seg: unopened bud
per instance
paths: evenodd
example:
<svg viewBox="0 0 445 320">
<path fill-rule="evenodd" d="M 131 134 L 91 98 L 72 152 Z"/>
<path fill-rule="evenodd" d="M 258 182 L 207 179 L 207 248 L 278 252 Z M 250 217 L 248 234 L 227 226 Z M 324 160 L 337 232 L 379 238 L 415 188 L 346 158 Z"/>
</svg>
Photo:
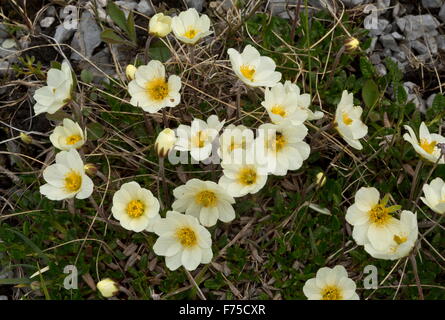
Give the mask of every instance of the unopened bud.
<svg viewBox="0 0 445 320">
<path fill-rule="evenodd" d="M 84 171 L 90 176 L 95 176 L 98 170 L 97 166 L 96 165 L 91 163 L 88 163 L 84 165 Z"/>
<path fill-rule="evenodd" d="M 354 51 L 359 47 L 360 43 L 358 39 L 354 37 L 348 37 L 350 38 L 346 39 L 344 45 L 346 50 L 351 52 Z"/>
<path fill-rule="evenodd" d="M 135 73 L 137 69 L 134 65 L 130 64 L 128 66 L 127 64 L 126 71 L 126 77 L 130 80 L 134 80 L 135 76 Z"/>
<path fill-rule="evenodd" d="M 97 283 L 96 287 L 102 295 L 104 297 L 108 298 L 113 296 L 117 294 L 119 290 L 118 286 L 116 282 L 109 278 L 106 278 Z"/>
<path fill-rule="evenodd" d="M 155 149 L 159 157 L 166 157 L 171 149 L 173 148 L 177 139 L 175 133 L 172 129 L 168 128 L 165 128 L 164 130 L 160 132 L 155 142 Z"/>
<path fill-rule="evenodd" d="M 318 174 L 317 172 L 316 179 L 316 184 L 320 187 L 324 186 L 324 185 L 326 182 L 326 176 L 323 172 L 319 172 Z"/>
<path fill-rule="evenodd" d="M 20 136 L 21 140 L 26 144 L 31 144 L 32 142 L 32 137 L 22 132 L 21 131 Z"/>
</svg>

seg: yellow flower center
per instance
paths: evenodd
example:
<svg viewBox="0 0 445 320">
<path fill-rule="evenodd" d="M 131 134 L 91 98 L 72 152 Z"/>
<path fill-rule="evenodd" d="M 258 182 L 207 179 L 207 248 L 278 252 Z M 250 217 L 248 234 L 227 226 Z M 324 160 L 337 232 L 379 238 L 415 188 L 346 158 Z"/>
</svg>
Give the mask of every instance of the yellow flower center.
<svg viewBox="0 0 445 320">
<path fill-rule="evenodd" d="M 243 168 L 239 173 L 238 180 L 240 184 L 247 186 L 254 184 L 257 180 L 257 172 L 253 168 L 247 167 L 245 168 Z"/>
<path fill-rule="evenodd" d="M 176 235 L 179 240 L 180 243 L 185 247 L 192 247 L 196 245 L 197 243 L 197 238 L 195 233 L 191 228 L 187 227 L 182 227 L 184 228 L 181 228 L 176 231 Z"/>
<path fill-rule="evenodd" d="M 326 286 L 322 291 L 322 300 L 342 300 L 343 298 L 342 292 L 341 289 L 336 286 Z"/>
<path fill-rule="evenodd" d="M 271 112 L 274 114 L 278 115 L 282 117 L 285 117 L 286 116 L 286 112 L 284 108 L 283 107 L 279 105 L 276 105 L 272 107 Z"/>
<path fill-rule="evenodd" d="M 344 112 L 342 115 L 343 122 L 347 125 L 348 125 L 352 124 L 353 120 L 350 118 L 348 114 Z"/>
<path fill-rule="evenodd" d="M 407 237 L 403 236 L 396 235 L 395 234 L 393 238 L 395 242 L 399 245 L 400 245 L 407 241 Z"/>
<path fill-rule="evenodd" d="M 421 139 L 420 142 L 420 146 L 423 150 L 429 154 L 432 154 L 437 143 L 438 142 L 434 141 L 429 142 L 429 141 L 425 139 Z"/>
<path fill-rule="evenodd" d="M 82 179 L 81 175 L 77 172 L 73 170 L 70 171 L 70 172 L 65 175 L 65 180 L 64 178 L 65 184 L 65 189 L 69 192 L 76 192 L 80 189 L 82 181 Z"/>
<path fill-rule="evenodd" d="M 243 65 L 240 67 L 240 71 L 243 76 L 249 80 L 253 82 L 253 77 L 255 73 L 255 69 L 252 67 L 248 65 Z"/>
<path fill-rule="evenodd" d="M 198 131 L 196 135 L 193 137 L 192 138 L 192 144 L 194 147 L 203 148 L 208 137 L 207 133 L 204 131 Z"/>
<path fill-rule="evenodd" d="M 162 78 L 157 78 L 147 82 L 146 87 L 146 91 L 149 97 L 153 100 L 160 101 L 164 99 L 168 96 L 169 90 L 168 83 Z"/>
<path fill-rule="evenodd" d="M 80 141 L 82 140 L 80 139 L 82 139 L 80 135 L 73 134 L 75 135 L 71 135 L 66 138 L 66 143 L 67 145 L 71 145 L 75 144 Z"/>
<path fill-rule="evenodd" d="M 377 226 L 382 226 L 386 224 L 390 219 L 392 216 L 388 213 L 390 212 L 389 208 L 386 207 L 382 204 L 380 203 L 376 205 L 369 211 L 369 217 L 372 223 L 379 225 Z"/>
<path fill-rule="evenodd" d="M 128 215 L 133 218 L 137 218 L 139 217 L 144 213 L 145 209 L 145 205 L 142 201 L 138 200 L 133 200 L 129 202 L 126 209 Z"/>
<path fill-rule="evenodd" d="M 183 35 L 185 37 L 189 39 L 193 39 L 197 35 L 199 31 L 198 30 L 193 28 L 189 28 Z"/>
<path fill-rule="evenodd" d="M 278 132 L 276 134 L 275 144 L 275 148 L 277 152 L 281 151 L 284 147 L 286 144 L 286 140 L 283 134 L 282 134 Z"/>
<path fill-rule="evenodd" d="M 204 207 L 215 207 L 217 202 L 217 198 L 214 192 L 206 190 L 198 193 L 195 197 L 196 203 L 203 206 Z"/>
</svg>

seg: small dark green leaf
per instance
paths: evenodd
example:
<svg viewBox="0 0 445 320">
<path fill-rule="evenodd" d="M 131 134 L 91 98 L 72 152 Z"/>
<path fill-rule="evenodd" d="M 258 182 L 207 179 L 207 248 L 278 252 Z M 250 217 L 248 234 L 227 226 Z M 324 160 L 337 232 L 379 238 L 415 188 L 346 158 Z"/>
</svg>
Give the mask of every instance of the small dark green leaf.
<svg viewBox="0 0 445 320">
<path fill-rule="evenodd" d="M 106 11 L 116 25 L 128 34 L 127 23 L 124 12 L 112 1 L 108 1 Z"/>
<path fill-rule="evenodd" d="M 82 81 L 86 83 L 91 83 L 93 79 L 93 74 L 88 70 L 86 69 L 82 70 L 82 71 L 80 76 Z"/>
<path fill-rule="evenodd" d="M 407 101 L 407 93 L 404 87 L 400 82 L 399 84 L 395 85 L 394 90 L 396 101 L 399 105 L 402 105 L 406 103 Z"/>
<path fill-rule="evenodd" d="M 134 19 L 133 12 L 130 12 L 127 21 L 127 30 L 128 36 L 131 41 L 136 44 L 136 33 Z"/>
<path fill-rule="evenodd" d="M 162 62 L 166 62 L 171 56 L 170 50 L 166 47 L 162 41 L 153 41 L 149 48 L 148 54 L 151 59 L 158 60 Z"/>
<path fill-rule="evenodd" d="M 126 42 L 126 40 L 117 35 L 114 31 L 110 29 L 105 29 L 101 34 L 101 39 L 105 42 L 112 44 L 121 44 Z"/>
<path fill-rule="evenodd" d="M 360 69 L 362 74 L 364 78 L 372 78 L 374 74 L 374 67 L 370 61 L 365 57 L 361 57 L 360 60 Z"/>
<path fill-rule="evenodd" d="M 379 90 L 377 85 L 373 80 L 369 79 L 365 83 L 362 90 L 362 96 L 366 106 L 369 108 L 373 107 L 378 100 L 379 98 Z"/>
<path fill-rule="evenodd" d="M 87 130 L 88 140 L 94 141 L 100 138 L 104 135 L 105 131 L 101 124 L 97 123 L 89 123 L 87 126 Z"/>
</svg>

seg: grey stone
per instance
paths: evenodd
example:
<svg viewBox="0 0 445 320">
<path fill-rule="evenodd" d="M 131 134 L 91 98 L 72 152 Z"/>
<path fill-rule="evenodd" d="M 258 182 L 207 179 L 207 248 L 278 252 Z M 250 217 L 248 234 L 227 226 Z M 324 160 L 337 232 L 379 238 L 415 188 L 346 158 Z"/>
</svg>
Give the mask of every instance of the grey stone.
<svg viewBox="0 0 445 320">
<path fill-rule="evenodd" d="M 384 48 L 386 48 L 390 49 L 394 51 L 400 51 L 400 49 L 398 46 L 396 41 L 392 35 L 393 34 L 385 34 L 387 35 L 382 35 L 380 38 L 380 42 Z"/>
<path fill-rule="evenodd" d="M 372 37 L 384 34 L 384 30 L 386 29 L 389 24 L 389 21 L 385 19 L 378 19 L 377 28 L 378 29 L 370 29 L 369 35 Z"/>
<path fill-rule="evenodd" d="M 40 21 L 40 26 L 44 28 L 48 28 L 49 27 L 54 23 L 55 19 L 54 17 L 46 17 Z"/>
<path fill-rule="evenodd" d="M 406 60 L 407 58 L 405 52 L 401 51 L 399 52 L 397 52 L 392 56 L 396 59 L 401 62 L 407 61 Z"/>
<path fill-rule="evenodd" d="M 102 30 L 97 24 L 92 14 L 88 11 L 83 11 L 79 24 L 78 30 L 76 32 L 71 43 L 71 46 L 78 51 L 87 58 L 91 57 L 95 48 L 99 46 L 101 42 L 101 38 L 100 35 Z M 79 55 L 74 51 L 70 57 L 75 60 L 80 60 L 85 59 Z"/>
<path fill-rule="evenodd" d="M 418 40 L 415 40 L 410 42 L 411 48 L 415 50 L 418 54 L 424 54 L 428 53 L 428 48 L 423 43 Z"/>
<path fill-rule="evenodd" d="M 146 0 L 141 0 L 138 5 L 137 4 L 136 10 L 141 13 L 148 16 L 152 16 L 155 12 L 151 4 Z M 200 11 L 202 10 L 202 6 L 201 5 L 201 10 L 197 10 Z"/>
<path fill-rule="evenodd" d="M 404 38 L 404 36 L 397 32 L 394 32 L 390 35 L 392 35 L 394 39 L 399 40 L 403 40 Z"/>
<path fill-rule="evenodd" d="M 4 39 L 9 37 L 9 34 L 8 34 L 6 25 L 2 24 L 0 24 L 0 39 Z"/>
<path fill-rule="evenodd" d="M 436 37 L 436 40 L 438 45 L 438 49 L 444 51 L 445 51 L 445 35 L 440 35 Z"/>
<path fill-rule="evenodd" d="M 375 68 L 377 72 L 380 76 L 385 76 L 387 74 L 387 70 L 385 66 L 385 65 L 380 63 L 375 66 Z"/>
<path fill-rule="evenodd" d="M 366 53 L 369 53 L 374 51 L 377 43 L 378 39 L 377 37 L 373 37 L 371 41 L 371 43 L 369 47 L 366 51 Z"/>
<path fill-rule="evenodd" d="M 56 14 L 56 10 L 54 6 L 49 6 L 46 11 L 45 14 L 46 16 L 50 17 L 54 17 Z"/>
<path fill-rule="evenodd" d="M 377 53 L 373 53 L 375 54 L 370 55 L 370 59 L 371 63 L 373 63 L 375 65 L 379 64 L 380 62 L 381 64 L 381 59 L 379 54 Z"/>
<path fill-rule="evenodd" d="M 402 5 L 398 2 L 394 5 L 392 14 L 394 18 L 402 16 L 406 13 L 406 6 L 404 5 Z"/>
<path fill-rule="evenodd" d="M 377 0 L 377 8 L 379 9 L 378 14 L 380 15 L 385 13 L 388 9 L 390 5 L 391 0 Z"/>
<path fill-rule="evenodd" d="M 438 52 L 438 44 L 435 37 L 430 36 L 426 36 L 425 39 L 425 43 L 429 49 L 432 55 L 436 55 Z"/>
<path fill-rule="evenodd" d="M 361 5 L 368 2 L 369 1 L 361 0 L 341 0 L 345 5 L 345 6 L 350 8 Z"/>
<path fill-rule="evenodd" d="M 199 12 L 201 12 L 203 10 L 204 0 L 187 0 L 187 4 L 189 8 L 194 8 Z"/>
<path fill-rule="evenodd" d="M 445 3 L 441 8 L 438 14 L 439 19 L 443 22 L 445 22 Z"/>
<path fill-rule="evenodd" d="M 131 10 L 135 10 L 138 5 L 138 3 L 130 1 L 115 1 L 114 3 L 120 7 L 124 13 L 127 18 L 129 14 L 129 13 Z"/>
<path fill-rule="evenodd" d="M 62 23 L 61 25 L 57 26 L 54 38 L 58 43 L 62 43 L 66 41 L 74 34 L 75 30 L 76 29 L 65 29 L 65 28 Z"/>
<path fill-rule="evenodd" d="M 424 8 L 440 8 L 443 4 L 442 0 L 422 0 L 422 4 Z"/>
<path fill-rule="evenodd" d="M 401 18 L 396 19 L 396 22 L 400 29 L 405 35 L 408 40 L 415 40 L 419 38 L 424 35 L 429 34 L 437 29 L 440 24 L 438 20 L 429 14 L 424 15 L 418 15 L 416 16 L 412 15 L 408 15 Z"/>
<path fill-rule="evenodd" d="M 427 98 L 426 102 L 426 106 L 429 108 L 431 108 L 435 97 L 436 97 L 436 93 L 435 93 L 431 95 Z"/>
<path fill-rule="evenodd" d="M 4 75 L 5 74 L 9 72 L 7 71 L 11 70 L 9 68 L 9 62 L 5 60 L 4 61 L 0 61 L 0 75 Z"/>
</svg>

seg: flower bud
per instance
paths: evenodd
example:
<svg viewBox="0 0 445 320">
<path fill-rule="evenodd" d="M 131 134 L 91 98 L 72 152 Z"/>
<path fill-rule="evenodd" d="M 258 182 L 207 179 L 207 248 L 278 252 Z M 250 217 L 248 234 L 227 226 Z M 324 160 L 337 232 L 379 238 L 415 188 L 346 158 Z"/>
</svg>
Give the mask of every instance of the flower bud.
<svg viewBox="0 0 445 320">
<path fill-rule="evenodd" d="M 135 73 L 137 69 L 134 65 L 130 64 L 128 66 L 127 64 L 126 71 L 126 75 L 129 80 L 134 80 L 135 76 Z"/>
<path fill-rule="evenodd" d="M 106 278 L 97 283 L 97 289 L 99 290 L 103 297 L 109 298 L 117 294 L 119 290 L 116 282 L 109 278 Z"/>
<path fill-rule="evenodd" d="M 171 21 L 172 21 L 171 17 L 167 16 L 166 16 L 162 13 L 158 13 L 151 18 L 149 22 L 149 33 L 155 36 L 160 37 L 164 37 L 170 33 L 172 29 L 171 26 Z"/>
<path fill-rule="evenodd" d="M 177 139 L 175 133 L 172 129 L 169 128 L 165 128 L 164 130 L 160 132 L 155 142 L 155 149 L 159 157 L 166 157 L 169 152 L 174 146 Z"/>
<path fill-rule="evenodd" d="M 31 144 L 32 142 L 32 137 L 22 132 L 21 131 L 20 136 L 21 140 L 26 144 Z"/>
<path fill-rule="evenodd" d="M 95 164 L 89 163 L 88 163 L 84 165 L 84 171 L 90 176 L 95 176 L 98 170 L 98 169 Z"/>
<path fill-rule="evenodd" d="M 360 43 L 358 39 L 354 37 L 350 37 L 346 39 L 344 45 L 346 50 L 351 52 L 356 50 L 359 47 Z"/>
<path fill-rule="evenodd" d="M 324 186 L 324 185 L 326 182 L 326 177 L 324 173 L 323 172 L 319 172 L 318 174 L 317 172 L 316 179 L 316 184 L 320 187 Z"/>
</svg>

